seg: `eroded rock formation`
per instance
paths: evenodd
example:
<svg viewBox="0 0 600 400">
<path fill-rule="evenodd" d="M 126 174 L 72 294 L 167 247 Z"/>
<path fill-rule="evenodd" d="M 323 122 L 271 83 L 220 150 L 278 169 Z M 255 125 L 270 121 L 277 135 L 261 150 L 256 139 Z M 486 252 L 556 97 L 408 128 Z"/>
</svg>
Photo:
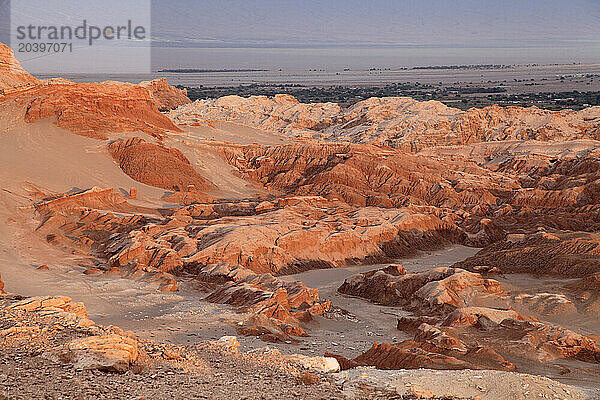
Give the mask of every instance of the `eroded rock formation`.
<svg viewBox="0 0 600 400">
<path fill-rule="evenodd" d="M 514 140 L 553 140 L 583 138 L 600 139 L 600 108 L 594 107 L 577 112 L 567 110 L 557 112 L 532 108 L 491 106 L 481 109 L 474 108 L 464 111 L 446 106 L 438 101 L 420 102 L 407 97 L 370 98 L 345 109 L 334 103 L 301 104 L 290 95 L 278 95 L 273 98 L 254 96 L 247 98 L 229 96 L 216 99 L 200 100 L 174 111 L 169 115 L 179 124 L 190 124 L 202 120 L 222 120 L 242 123 L 261 129 L 278 132 L 285 135 L 358 143 L 373 143 L 413 151 L 433 146 L 466 144 L 487 141 Z"/>
<path fill-rule="evenodd" d="M 308 288 L 302 282 L 286 283 L 268 274 L 255 274 L 242 266 L 229 267 L 225 264 L 221 264 L 200 269 L 197 279 L 202 282 L 218 284 L 217 288 L 205 299 L 212 302 L 229 304 L 251 314 L 244 326 L 237 328 L 241 334 L 258 336 L 265 341 L 279 342 L 295 340 L 290 336 L 308 336 L 302 326 L 312 320 L 314 316 L 321 315 L 330 308 L 330 302 L 321 300 L 317 289 Z"/>
<path fill-rule="evenodd" d="M 65 344 L 64 347 L 56 350 L 56 357 L 67 363 L 73 364 L 74 368 L 81 369 L 96 369 L 117 372 L 124 372 L 128 370 L 133 363 L 137 360 L 138 354 L 138 345 L 136 337 L 132 337 L 114 334 L 94 336 L 79 339 L 75 339 Z"/>
<path fill-rule="evenodd" d="M 160 111 L 167 111 L 189 103 L 192 101 L 187 97 L 187 91 L 184 89 L 178 89 L 168 84 L 166 78 L 161 78 L 150 81 L 144 81 L 139 83 L 139 86 L 146 88 L 150 93 L 152 99 L 159 110 Z"/>
<path fill-rule="evenodd" d="M 147 142 L 140 138 L 136 137 L 128 140 L 119 139 L 114 141 L 107 146 L 111 155 L 119 165 L 122 170 L 136 181 L 152 186 L 175 191 L 188 191 L 190 187 L 194 190 L 205 190 L 215 188 L 193 168 L 189 161 L 179 150 Z"/>
<path fill-rule="evenodd" d="M 505 294 L 497 281 L 483 278 L 480 274 L 470 272 L 460 269 L 445 267 L 439 267 L 425 272 L 409 274 L 398 274 L 394 271 L 390 273 L 389 268 L 358 274 L 346 279 L 338 289 L 340 293 L 363 297 L 380 304 L 392 306 L 400 306 L 420 312 L 424 311 L 437 313 L 464 307 L 470 303 L 472 299 L 480 299 L 486 295 L 500 296 Z"/>
<path fill-rule="evenodd" d="M 58 126 L 80 135 L 101 139 L 106 139 L 109 132 L 132 132 L 141 131 L 155 137 L 161 137 L 168 132 L 177 132 L 181 131 L 170 120 L 159 112 L 146 89 L 135 85 L 86 83 L 76 84 L 55 84 L 36 87 L 27 93 L 28 99 L 23 102 L 24 117 L 25 121 L 31 123 L 45 119 L 49 119 Z"/>
<path fill-rule="evenodd" d="M 50 120 L 58 126 L 80 135 L 106 140 L 107 134 L 140 131 L 155 137 L 162 137 L 168 132 L 182 132 L 169 119 L 159 112 L 159 108 L 164 110 L 190 102 L 184 92 L 172 87 L 163 79 L 145 82 L 140 85 L 117 82 L 89 83 L 76 83 L 60 78 L 39 80 L 25 71 L 14 57 L 12 49 L 0 42 L 0 103 L 7 108 L 15 108 L 25 121 L 31 123 L 46 119 Z"/>
<path fill-rule="evenodd" d="M 14 57 L 14 53 L 12 49 L 4 44 L 0 42 L 0 96 L 6 93 L 38 84 L 38 80 L 23 69 L 19 61 Z"/>
<path fill-rule="evenodd" d="M 600 364 L 600 349 L 593 338 L 582 335 L 560 326 L 540 321 L 535 317 L 522 314 L 510 308 L 493 308 L 476 304 L 481 303 L 510 303 L 510 299 L 500 287 L 500 283 L 460 269 L 443 267 L 416 274 L 389 273 L 389 268 L 355 275 L 347 279 L 338 290 L 342 293 L 363 297 L 382 304 L 401 307 L 424 317 L 404 317 L 398 320 L 398 329 L 413 335 L 414 339 L 392 344 L 375 345 L 365 353 L 351 360 L 337 356 L 343 369 L 369 365 L 384 369 L 426 368 L 453 369 L 474 368 L 515 370 L 520 365 L 531 369 L 531 363 L 544 364 L 560 359 L 578 360 L 587 363 Z M 540 296 L 521 295 L 512 299 L 518 305 L 541 306 L 546 300 L 546 305 L 555 311 L 557 304 L 547 299 L 556 299 L 556 296 Z M 514 364 L 508 360 L 520 360 Z"/>
<path fill-rule="evenodd" d="M 174 210 L 164 210 L 167 216 L 129 204 L 128 200 L 110 190 L 97 189 L 58 196 L 40 202 L 36 205 L 41 221 L 38 231 L 51 243 L 66 250 L 94 254 L 98 263 L 84 272 L 91 274 L 103 273 L 107 276 L 127 277 L 150 283 L 165 291 L 177 290 L 177 283 L 172 275 L 184 274 L 196 276 L 198 280 L 207 284 L 212 292 L 209 301 L 231 304 L 254 314 L 245 331 L 275 339 L 279 334 L 305 336 L 302 325 L 329 308 L 329 303 L 319 299 L 318 292 L 300 283 L 286 284 L 269 274 L 283 274 L 315 268 L 335 267 L 363 260 L 384 260 L 402 254 L 410 254 L 419 248 L 434 248 L 445 242 L 448 228 L 437 217 L 420 214 L 408 209 L 358 208 L 316 197 L 285 198 L 270 202 L 253 202 L 196 204 Z M 106 209 L 128 214 L 119 217 Z M 393 270 L 399 273 L 403 270 L 397 266 Z"/>
</svg>

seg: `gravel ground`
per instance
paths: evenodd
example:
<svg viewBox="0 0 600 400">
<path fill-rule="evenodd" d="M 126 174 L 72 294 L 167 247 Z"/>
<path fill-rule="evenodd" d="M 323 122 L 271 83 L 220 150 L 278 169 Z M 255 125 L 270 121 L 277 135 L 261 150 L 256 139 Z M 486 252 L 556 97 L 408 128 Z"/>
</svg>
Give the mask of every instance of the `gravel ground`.
<svg viewBox="0 0 600 400">
<path fill-rule="evenodd" d="M 57 348 L 74 339 L 88 336 L 115 333 L 124 334 L 120 328 L 99 326 L 81 327 L 73 321 L 60 316 L 51 316 L 5 308 L 13 301 L 0 301 L 0 399 L 146 399 L 278 399 L 293 398 L 320 399 L 342 399 L 341 391 L 327 376 L 313 373 L 284 361 L 278 354 L 241 353 L 234 349 L 208 342 L 184 346 L 159 343 L 149 340 L 138 340 L 139 357 L 126 373 L 113 373 L 96 370 L 77 370 L 70 364 L 64 364 L 50 355 Z"/>
<path fill-rule="evenodd" d="M 20 351 L 7 351 L 3 347 L 0 359 L 0 399 L 143 399 L 282 399 L 291 398 L 318 399 L 343 399 L 339 389 L 327 381 L 314 384 L 301 384 L 299 378 L 275 366 L 261 365 L 216 351 L 201 350 L 197 353 L 207 365 L 207 370 L 202 372 L 189 372 L 170 366 L 154 366 L 122 374 L 88 370 L 78 371 L 71 366 L 54 363 L 37 354 L 33 354 Z"/>
</svg>

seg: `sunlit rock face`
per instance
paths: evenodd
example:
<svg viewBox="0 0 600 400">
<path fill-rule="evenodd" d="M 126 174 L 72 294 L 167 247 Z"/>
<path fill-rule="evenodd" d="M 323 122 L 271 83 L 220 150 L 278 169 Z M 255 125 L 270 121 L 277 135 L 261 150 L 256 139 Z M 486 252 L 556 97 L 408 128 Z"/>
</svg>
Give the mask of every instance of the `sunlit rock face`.
<svg viewBox="0 0 600 400">
<path fill-rule="evenodd" d="M 257 128 L 280 133 L 288 136 L 384 145 L 409 151 L 417 151 L 434 146 L 471 144 L 480 142 L 510 140 L 534 140 L 543 141 L 566 140 L 583 138 L 600 139 L 600 107 L 592 107 L 577 112 L 569 110 L 555 111 L 542 110 L 536 107 L 501 107 L 497 105 L 489 106 L 482 109 L 472 108 L 467 111 L 456 109 L 434 100 L 422 102 L 406 97 L 371 98 L 357 103 L 348 108 L 342 108 L 336 103 L 322 103 L 302 104 L 290 95 L 278 95 L 273 98 L 254 96 L 247 98 L 228 96 L 217 99 L 199 100 L 171 112 L 170 116 L 176 123 L 191 125 L 199 121 L 222 120 L 241 123 Z"/>
</svg>

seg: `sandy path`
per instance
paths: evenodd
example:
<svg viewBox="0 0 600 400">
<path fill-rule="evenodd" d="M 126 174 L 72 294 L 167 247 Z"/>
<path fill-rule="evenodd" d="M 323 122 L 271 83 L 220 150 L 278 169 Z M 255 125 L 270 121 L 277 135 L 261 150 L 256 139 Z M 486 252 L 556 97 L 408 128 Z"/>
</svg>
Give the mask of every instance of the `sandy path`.
<svg viewBox="0 0 600 400">
<path fill-rule="evenodd" d="M 194 127 L 190 126 L 181 126 L 186 132 L 176 135 L 171 135 L 165 142 L 168 146 L 176 148 L 182 152 L 201 175 L 216 185 L 217 189 L 208 193 L 218 198 L 239 199 L 254 197 L 266 193 L 262 190 L 253 186 L 238 175 L 233 167 L 225 162 L 216 151 L 211 150 L 211 144 L 224 142 L 228 143 L 245 145 L 254 143 L 264 145 L 277 145 L 287 143 L 291 140 L 283 136 L 253 128 L 240 124 L 216 121 L 215 128 L 207 126 Z"/>
<path fill-rule="evenodd" d="M 198 140 L 213 140 L 230 143 L 248 145 L 246 144 L 278 145 L 290 143 L 291 139 L 273 132 L 266 131 L 258 129 L 239 123 L 224 121 L 213 121 L 215 128 L 207 126 L 181 126 L 185 131 L 184 135 L 190 138 Z"/>
</svg>

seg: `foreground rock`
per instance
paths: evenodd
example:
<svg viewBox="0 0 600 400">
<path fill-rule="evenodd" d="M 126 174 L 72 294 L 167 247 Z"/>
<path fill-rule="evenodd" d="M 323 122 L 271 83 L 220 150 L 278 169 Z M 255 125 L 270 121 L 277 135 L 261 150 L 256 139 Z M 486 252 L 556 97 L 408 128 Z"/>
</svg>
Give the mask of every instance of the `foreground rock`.
<svg viewBox="0 0 600 400">
<path fill-rule="evenodd" d="M 285 356 L 277 351 L 244 353 L 237 351 L 235 337 L 223 338 L 216 343 L 200 343 L 187 347 L 170 345 L 137 339 L 133 335 L 118 328 L 93 325 L 84 327 L 75 325 L 65 312 L 51 312 L 59 306 L 64 308 L 73 302 L 62 296 L 23 299 L 15 295 L 0 296 L 0 391 L 9 398 L 41 398 L 51 396 L 55 398 L 137 398 L 142 395 L 148 398 L 195 398 L 200 394 L 208 398 L 222 400 L 234 398 L 260 399 L 263 395 L 272 398 L 344 399 L 336 385 L 330 383 L 328 373 L 335 370 L 336 360 L 321 357 Z"/>
<path fill-rule="evenodd" d="M 12 296 L 5 298 L 2 302 L 4 324 L 11 324 L 10 328 L 0 330 L 0 338 L 8 341 L 33 339 L 36 346 L 35 340 L 50 341 L 46 336 L 52 339 L 52 332 L 58 332 L 62 330 L 71 330 L 75 332 L 84 333 L 84 337 L 72 339 L 63 344 L 46 349 L 43 353 L 45 357 L 64 363 L 71 364 L 78 369 L 96 369 L 117 372 L 125 372 L 136 362 L 138 355 L 138 348 L 137 339 L 130 333 L 125 333 L 118 329 L 107 330 L 102 327 L 95 326 L 94 322 L 88 319 L 85 304 L 78 302 L 73 302 L 69 297 L 59 296 L 30 297 L 19 301 L 14 301 Z"/>
<path fill-rule="evenodd" d="M 465 399 L 502 400 L 522 400 L 542 398 L 588 399 L 585 393 L 572 387 L 558 383 L 544 377 L 498 371 L 441 371 L 422 370 L 414 371 L 382 371 L 365 368 L 359 368 L 337 374 L 336 379 L 343 387 L 344 394 L 350 399 L 379 398 L 422 398 L 431 398 L 444 397 L 449 394 L 455 398 Z"/>
<path fill-rule="evenodd" d="M 70 341 L 61 348 L 55 350 L 53 356 L 65 362 L 71 363 L 76 369 L 95 369 L 116 372 L 124 372 L 128 370 L 133 363 L 137 360 L 138 354 L 138 344 L 136 338 L 113 334 L 112 335 L 94 336 Z"/>
<path fill-rule="evenodd" d="M 80 302 L 73 302 L 71 298 L 64 296 L 42 296 L 40 297 L 33 297 L 18 301 L 8 306 L 8 309 L 21 310 L 29 313 L 33 313 L 40 316 L 55 316 L 62 319 L 63 323 L 78 327 L 88 327 L 94 325 L 93 321 L 89 320 L 87 312 L 84 304 Z"/>
</svg>

